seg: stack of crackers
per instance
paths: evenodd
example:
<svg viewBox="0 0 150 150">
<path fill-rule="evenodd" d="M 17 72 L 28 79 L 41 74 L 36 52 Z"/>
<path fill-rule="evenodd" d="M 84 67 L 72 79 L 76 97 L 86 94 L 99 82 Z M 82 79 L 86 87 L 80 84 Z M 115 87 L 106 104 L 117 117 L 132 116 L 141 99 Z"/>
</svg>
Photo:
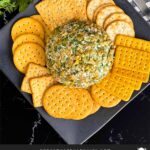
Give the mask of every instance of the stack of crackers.
<svg viewBox="0 0 150 150">
<path fill-rule="evenodd" d="M 87 15 L 90 21 L 95 22 L 96 22 L 97 25 L 105 29 L 108 34 L 109 35 L 111 40 L 114 41 L 117 34 L 121 34 L 135 37 L 134 27 L 133 23 L 131 19 L 128 15 L 126 15 L 122 9 L 115 5 L 114 1 L 112 0 L 90 0 L 87 5 Z"/>
<path fill-rule="evenodd" d="M 131 97 L 134 90 L 139 90 L 143 82 L 145 83 L 149 81 L 150 67 L 150 42 L 144 40 L 133 38 L 134 34 L 134 29 L 132 21 L 128 16 L 124 14 L 123 10 L 116 6 L 112 0 L 70 0 L 45 0 L 36 5 L 36 7 L 40 15 L 36 15 L 21 19 L 15 23 L 12 29 L 11 35 L 14 43 L 12 49 L 14 63 L 16 67 L 20 72 L 25 74 L 21 87 L 21 91 L 32 94 L 33 103 L 34 107 L 44 107 L 45 111 L 51 116 L 58 118 L 78 120 L 83 119 L 92 114 L 96 113 L 100 107 L 109 108 L 116 106 L 122 101 L 128 101 Z M 56 27 L 65 23 L 73 19 L 82 20 L 87 20 L 87 15 L 89 20 L 94 21 L 105 29 L 110 36 L 116 46 L 114 64 L 111 71 L 101 82 L 94 85 L 88 89 L 79 89 L 65 86 L 56 82 L 54 78 L 50 75 L 49 71 L 46 67 L 45 52 L 45 42 L 48 37 Z"/>
<path fill-rule="evenodd" d="M 134 90 L 139 90 L 141 87 L 142 83 L 144 83 L 148 82 L 149 78 L 150 70 L 150 52 L 148 47 L 150 47 L 150 42 L 143 40 L 127 36 L 122 35 L 118 35 L 116 38 L 115 43 L 116 47 L 114 64 L 112 70 L 107 77 L 97 84 L 92 86 L 91 90 L 91 94 L 94 100 L 98 103 L 105 107 L 105 103 L 109 103 L 113 105 L 115 101 L 115 106 L 119 101 L 119 99 L 125 101 L 129 101 L 131 97 Z M 110 100 L 105 101 L 106 99 L 104 101 L 104 97 L 108 97 L 106 98 Z M 113 98 L 113 102 L 111 101 Z"/>
</svg>

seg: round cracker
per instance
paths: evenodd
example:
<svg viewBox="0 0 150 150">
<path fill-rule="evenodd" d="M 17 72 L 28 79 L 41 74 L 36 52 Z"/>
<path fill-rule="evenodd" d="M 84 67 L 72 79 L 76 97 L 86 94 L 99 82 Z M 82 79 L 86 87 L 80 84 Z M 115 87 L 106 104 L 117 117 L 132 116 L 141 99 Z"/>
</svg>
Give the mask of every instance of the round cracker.
<svg viewBox="0 0 150 150">
<path fill-rule="evenodd" d="M 34 19 L 27 17 L 29 18 L 25 18 L 21 19 L 14 24 L 12 29 L 11 34 L 13 41 L 19 36 L 25 34 L 34 34 L 38 36 L 42 39 L 44 39 L 44 30 L 42 26 L 39 22 Z"/>
<path fill-rule="evenodd" d="M 103 90 L 99 87 L 97 85 L 93 85 L 95 86 L 92 86 L 91 91 L 92 98 L 94 99 L 96 103 L 97 103 L 103 107 L 105 108 L 109 108 L 114 107 L 120 103 L 121 101 L 120 99 L 114 96 Z"/>
<path fill-rule="evenodd" d="M 103 27 L 104 22 L 107 17 L 113 13 L 119 12 L 123 12 L 124 11 L 120 8 L 116 6 L 112 6 L 114 5 L 110 6 L 106 6 L 101 9 L 97 15 L 96 22 L 96 23 L 98 26 Z"/>
<path fill-rule="evenodd" d="M 114 4 L 113 0 L 92 0 L 88 3 L 87 10 L 87 15 L 90 21 L 91 20 L 92 21 L 93 20 L 94 12 L 95 12 L 97 8 L 103 4 L 107 3 L 111 3 Z"/>
<path fill-rule="evenodd" d="M 76 103 L 77 103 L 77 99 L 76 99 L 74 94 L 71 89 L 66 87 L 67 86 L 56 85 L 51 87 L 45 92 L 45 93 L 43 97 L 43 106 L 46 111 L 49 115 L 54 117 L 57 118 L 64 118 L 71 114 L 74 111 Z"/>
<path fill-rule="evenodd" d="M 123 13 L 114 13 L 112 14 L 106 18 L 106 19 L 103 26 L 104 28 L 105 29 L 106 29 L 108 25 L 115 21 L 123 21 L 128 22 L 134 29 L 134 25 L 130 17 L 127 15 Z"/>
<path fill-rule="evenodd" d="M 114 6 L 114 4 L 110 3 L 105 3 L 107 4 L 102 4 L 102 5 L 98 7 L 94 13 L 93 18 L 94 23 L 95 22 L 98 14 L 100 11 L 102 9 L 107 6 Z"/>
<path fill-rule="evenodd" d="M 34 15 L 30 17 L 30 18 L 34 19 L 40 23 L 43 27 L 44 28 L 45 28 L 45 24 L 41 16 L 39 15 Z"/>
<path fill-rule="evenodd" d="M 16 67 L 20 72 L 25 73 L 28 65 L 29 63 L 33 63 L 38 64 L 42 66 L 45 66 L 46 61 L 45 58 L 45 54 L 44 49 L 40 46 L 36 44 L 32 43 L 25 43 L 20 46 L 15 50 L 14 57 L 13 56 L 14 63 Z"/>
<path fill-rule="evenodd" d="M 111 23 L 106 29 L 106 31 L 112 41 L 114 41 L 116 37 L 116 35 L 120 35 L 118 34 L 122 35 L 125 35 L 133 37 L 135 36 L 135 32 L 132 26 L 128 23 L 124 21 L 115 21 Z"/>
<path fill-rule="evenodd" d="M 40 23 L 41 23 L 45 31 L 45 42 L 47 42 L 47 40 L 51 34 L 51 32 L 48 27 L 45 23 L 40 15 L 34 15 L 30 17 L 36 20 Z"/>
<path fill-rule="evenodd" d="M 90 114 L 94 114 L 100 109 L 101 105 L 98 103 L 94 101 L 93 100 L 93 105 L 92 110 Z"/>
<path fill-rule="evenodd" d="M 14 41 L 12 49 L 14 55 L 14 51 L 21 45 L 25 43 L 34 43 L 40 45 L 44 50 L 45 46 L 45 45 L 42 39 L 36 35 L 32 34 L 26 34 L 22 35 L 16 38 L 16 40 Z"/>
<path fill-rule="evenodd" d="M 68 116 L 67 115 L 67 119 L 80 120 L 85 118 L 91 113 L 93 106 L 93 101 L 88 91 L 84 89 L 74 89 L 76 88 L 72 89 L 73 92 L 77 100 L 77 102 L 75 106 L 74 105 L 75 110 Z"/>
</svg>

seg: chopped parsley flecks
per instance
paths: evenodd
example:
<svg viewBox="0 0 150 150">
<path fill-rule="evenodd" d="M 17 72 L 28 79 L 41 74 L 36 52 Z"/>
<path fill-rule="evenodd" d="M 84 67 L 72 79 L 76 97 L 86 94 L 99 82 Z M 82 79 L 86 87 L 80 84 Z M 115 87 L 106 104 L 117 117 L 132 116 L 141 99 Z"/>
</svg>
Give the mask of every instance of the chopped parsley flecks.
<svg viewBox="0 0 150 150">
<path fill-rule="evenodd" d="M 91 23 L 75 21 L 73 21 L 65 25 L 57 28 L 49 39 L 47 43 L 46 51 L 47 61 L 47 66 L 54 77 L 61 83 L 65 85 L 78 87 L 79 88 L 87 88 L 92 85 L 100 81 L 108 74 L 112 66 L 114 58 L 114 48 L 113 44 L 106 33 L 95 24 Z"/>
</svg>

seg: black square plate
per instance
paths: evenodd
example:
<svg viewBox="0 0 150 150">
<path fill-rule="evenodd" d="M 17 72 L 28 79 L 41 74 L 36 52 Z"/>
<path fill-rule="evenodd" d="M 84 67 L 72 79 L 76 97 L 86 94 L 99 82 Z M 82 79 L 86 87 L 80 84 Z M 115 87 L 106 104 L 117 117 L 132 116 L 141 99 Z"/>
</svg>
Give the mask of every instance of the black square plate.
<svg viewBox="0 0 150 150">
<path fill-rule="evenodd" d="M 71 121 L 59 119 L 55 119 L 47 115 L 47 114 L 42 108 L 38 108 L 37 110 L 45 119 L 60 135 L 68 144 L 81 144 L 84 142 L 94 134 L 97 132 L 105 125 L 118 113 L 126 106 L 127 106 L 129 102 L 127 103 L 121 102 L 119 105 L 113 108 L 109 109 L 100 109 L 96 114 L 89 117 L 81 121 Z M 12 58 L 13 58 L 12 53 L 11 46 L 12 48 L 12 42 L 10 34 L 11 28 L 12 26 L 19 18 L 29 16 L 36 13 L 34 6 L 34 4 L 38 1 L 36 0 L 35 3 L 29 6 L 29 8 L 24 12 L 19 14 L 12 20 L 1 30 L 0 31 L 0 68 L 2 71 L 10 80 L 17 88 L 21 93 L 20 88 L 23 76 L 23 75 L 18 72 L 14 66 Z M 139 37 L 148 40 L 150 40 L 150 30 L 149 26 L 139 15 L 126 0 L 115 0 L 116 3 L 133 19 L 135 26 L 136 33 L 136 37 Z M 134 93 L 132 97 L 131 101 L 147 87 L 149 86 L 149 83 L 143 85 L 140 91 Z M 31 96 L 27 94 L 22 92 L 22 94 L 32 105 Z"/>
</svg>

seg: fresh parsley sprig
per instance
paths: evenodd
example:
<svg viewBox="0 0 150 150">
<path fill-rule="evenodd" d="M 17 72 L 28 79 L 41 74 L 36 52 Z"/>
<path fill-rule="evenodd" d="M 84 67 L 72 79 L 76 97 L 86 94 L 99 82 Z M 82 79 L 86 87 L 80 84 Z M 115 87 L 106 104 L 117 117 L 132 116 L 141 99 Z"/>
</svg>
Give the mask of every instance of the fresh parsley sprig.
<svg viewBox="0 0 150 150">
<path fill-rule="evenodd" d="M 30 3 L 32 3 L 33 0 L 12 0 L 15 1 L 16 5 L 19 9 L 19 12 L 22 12 L 23 11 L 27 8 Z"/>
<path fill-rule="evenodd" d="M 5 13 L 9 12 L 7 13 L 12 13 L 15 9 L 16 11 L 17 6 L 16 8 L 16 3 L 11 1 L 12 0 L 0 0 L 0 16 L 4 16 L 5 14 Z"/>
<path fill-rule="evenodd" d="M 24 11 L 33 0 L 0 0 L 0 16 L 4 17 L 3 16 L 7 13 L 11 13 L 10 14 L 17 9 L 20 11 L 18 12 L 20 12 Z"/>
</svg>

